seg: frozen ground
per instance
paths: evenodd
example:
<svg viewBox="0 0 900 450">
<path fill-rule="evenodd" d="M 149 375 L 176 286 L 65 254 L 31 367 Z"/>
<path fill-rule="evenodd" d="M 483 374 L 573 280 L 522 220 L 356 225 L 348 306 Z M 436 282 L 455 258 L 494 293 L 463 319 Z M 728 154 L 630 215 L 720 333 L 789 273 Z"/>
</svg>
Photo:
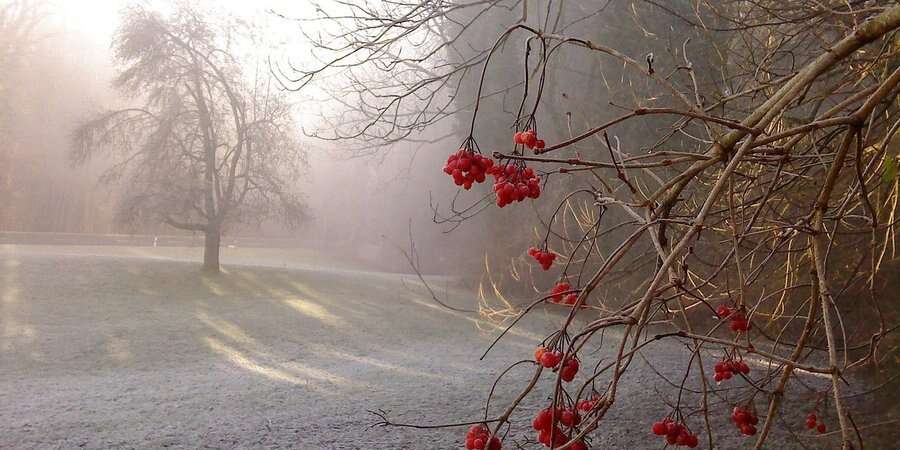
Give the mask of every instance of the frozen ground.
<svg viewBox="0 0 900 450">
<path fill-rule="evenodd" d="M 288 448 L 315 449 L 458 449 L 465 430 L 368 429 L 374 420 L 366 409 L 386 409 L 397 422 L 440 423 L 467 420 L 478 415 L 495 375 L 513 361 L 530 357 L 535 345 L 549 329 L 544 312 L 505 339 L 484 362 L 477 358 L 498 330 L 463 314 L 445 310 L 400 284 L 401 275 L 371 272 L 320 256 L 296 251 L 225 249 L 226 273 L 218 278 L 198 275 L 196 249 L 170 248 L 0 245 L 0 448 Z M 620 391 L 620 402 L 601 432 L 596 433 L 593 449 L 663 448 L 659 440 L 647 435 L 648 423 L 666 411 L 657 393 L 673 391 L 638 361 Z M 681 348 L 664 343 L 648 349 L 664 373 L 678 374 Z M 507 402 L 522 385 L 531 369 L 522 367 L 501 384 L 495 402 Z M 546 394 L 533 394 L 525 403 L 534 412 Z M 458 292 L 453 299 L 459 306 L 471 303 Z M 527 427 L 531 417 L 519 416 L 515 423 Z M 741 441 L 733 440 L 725 448 L 736 448 Z"/>
</svg>

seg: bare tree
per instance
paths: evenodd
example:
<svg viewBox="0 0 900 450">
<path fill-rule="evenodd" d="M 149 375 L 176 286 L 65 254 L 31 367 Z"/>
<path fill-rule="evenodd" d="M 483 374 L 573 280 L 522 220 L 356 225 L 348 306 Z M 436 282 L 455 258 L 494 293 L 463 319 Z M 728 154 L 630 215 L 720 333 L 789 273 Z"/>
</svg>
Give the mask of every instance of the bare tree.
<svg viewBox="0 0 900 450">
<path fill-rule="evenodd" d="M 515 322 L 540 307 L 561 308 L 565 320 L 545 338 L 534 360 L 516 362 L 534 367 L 518 396 L 501 407 L 489 397 L 483 417 L 446 426 L 472 426 L 468 448 L 499 448 L 520 412 L 539 383 L 547 383 L 553 391 L 545 410 L 532 411 L 538 441 L 552 449 L 585 449 L 620 395 L 619 387 L 644 349 L 668 339 L 684 345 L 685 368 L 681 381 L 659 376 L 673 389 L 660 400 L 660 418 L 652 430 L 664 443 L 697 446 L 700 435 L 709 448 L 717 448 L 726 432 L 748 437 L 747 447 L 764 448 L 776 429 L 798 441 L 832 438 L 834 447 L 863 449 L 866 431 L 895 424 L 895 418 L 862 425 L 851 410 L 850 398 L 884 391 L 889 382 L 848 395 L 855 370 L 891 361 L 900 318 L 884 283 L 896 263 L 898 184 L 897 169 L 900 8 L 892 1 L 755 0 L 751 1 L 633 1 L 605 10 L 605 2 L 499 0 L 335 2 L 319 10 L 333 34 L 317 43 L 323 64 L 309 71 L 275 67 L 286 86 L 300 87 L 331 71 L 343 74 L 361 102 L 341 117 L 352 117 L 333 138 L 361 138 L 389 143 L 461 111 L 470 125 L 451 152 L 466 163 L 449 160 L 447 170 L 459 183 L 483 149 L 477 142 L 497 129 L 479 125 L 494 92 L 518 96 L 504 150 L 491 149 L 498 203 L 509 204 L 508 180 L 539 175 L 546 190 L 563 189 L 563 196 L 534 221 L 542 231 L 530 253 L 556 280 L 524 305 L 480 303 L 483 313 Z M 608 88 L 603 112 L 585 108 L 581 117 L 553 117 L 551 81 L 564 54 L 603 62 L 596 74 Z M 663 52 L 618 49 L 576 25 L 592 18 L 618 24 L 629 21 L 644 35 L 665 36 L 665 24 L 645 21 L 649 10 L 688 28 L 693 39 L 668 39 Z M 482 15 L 501 9 L 513 22 L 483 45 L 465 48 L 463 36 L 478 29 Z M 497 90 L 484 88 L 493 80 L 510 72 L 489 70 L 506 51 L 519 52 L 520 81 Z M 463 221 L 492 204 L 496 195 L 477 193 L 471 207 L 452 210 L 454 220 Z M 460 99 L 454 85 L 475 73 L 477 88 L 473 99 Z M 519 274 L 528 270 L 529 256 L 503 267 Z M 534 132 L 547 145 L 535 145 L 535 138 L 511 140 L 512 132 Z M 806 418 L 823 436 L 797 436 Z M 615 356 L 611 361 L 589 361 L 604 346 Z M 568 93 L 586 103 L 598 97 L 586 89 Z M 828 383 L 789 382 L 816 373 Z M 803 413 L 782 408 L 789 399 L 804 406 Z M 730 416 L 734 425 L 721 430 L 717 416 Z M 619 329 L 621 338 L 602 338 L 608 329 Z M 358 81 L 375 73 L 376 84 Z M 518 220 L 503 224 L 514 234 Z M 382 425 L 398 425 L 381 413 Z M 838 431 L 825 434 L 822 420 Z M 763 362 L 744 369 L 744 360 Z M 640 135 L 622 133 L 629 126 Z"/>
<path fill-rule="evenodd" d="M 116 156 L 116 163 L 103 177 L 104 181 L 125 180 L 126 192 L 121 204 L 121 217 L 126 220 L 158 219 L 177 229 L 201 232 L 205 235 L 204 270 L 219 271 L 219 250 L 221 234 L 227 225 L 240 221 L 256 221 L 275 216 L 293 226 L 302 216 L 302 204 L 292 184 L 305 162 L 305 155 L 295 139 L 290 107 L 266 80 L 247 80 L 236 57 L 232 43 L 240 23 L 213 20 L 183 3 L 171 16 L 165 17 L 139 6 L 124 11 L 122 27 L 114 40 L 115 52 L 122 69 L 114 85 L 123 93 L 141 102 L 136 106 L 104 112 L 84 123 L 74 134 L 72 156 L 75 162 L 83 162 L 102 150 Z"/>
</svg>

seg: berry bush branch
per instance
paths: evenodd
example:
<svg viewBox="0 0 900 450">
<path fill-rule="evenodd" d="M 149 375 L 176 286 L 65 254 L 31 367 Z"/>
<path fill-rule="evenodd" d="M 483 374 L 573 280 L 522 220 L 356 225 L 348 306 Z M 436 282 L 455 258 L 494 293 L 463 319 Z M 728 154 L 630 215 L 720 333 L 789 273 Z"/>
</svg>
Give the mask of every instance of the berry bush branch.
<svg viewBox="0 0 900 450">
<path fill-rule="evenodd" d="M 513 318 L 496 340 L 536 311 L 547 309 L 554 318 L 530 362 L 510 354 L 512 364 L 492 384 L 520 384 L 510 402 L 498 406 L 492 387 L 481 419 L 446 426 L 470 426 L 463 441 L 467 449 L 496 450 L 513 445 L 584 450 L 612 425 L 605 420 L 644 359 L 660 379 L 658 417 L 647 422 L 647 432 L 669 446 L 722 448 L 743 437 L 748 448 L 778 447 L 784 438 L 800 445 L 861 448 L 868 433 L 888 424 L 852 411 L 859 398 L 845 392 L 862 382 L 860 375 L 895 352 L 899 318 L 883 288 L 898 257 L 894 248 L 900 200 L 898 113 L 900 7 L 894 2 L 746 1 L 634 2 L 633 8 L 586 11 L 578 2 L 546 1 L 546 8 L 527 8 L 523 1 L 422 2 L 400 0 L 380 10 L 367 3 L 342 29 L 332 62 L 359 77 L 368 61 L 378 60 L 379 84 L 353 83 L 369 101 L 356 112 L 355 129 L 345 134 L 389 144 L 446 117 L 458 116 L 461 145 L 448 153 L 443 175 L 459 188 L 445 214 L 434 207 L 434 219 L 464 233 L 473 216 L 491 214 L 501 240 L 522 249 L 508 264 L 492 265 L 522 281 L 528 273 L 535 295 L 515 305 L 505 300 L 492 313 L 508 308 L 504 318 Z M 666 35 L 640 14 L 662 14 L 690 30 L 691 36 L 644 53 L 615 49 L 579 26 L 572 13 L 606 18 L 612 28 L 622 22 L 636 22 L 645 35 Z M 590 74 L 590 90 L 573 87 L 572 67 Z M 678 355 L 678 368 L 657 362 L 651 350 Z M 514 22 L 480 27 L 497 10 Z M 889 382 L 858 391 L 868 399 L 892 386 Z M 414 35 L 423 38 L 401 56 L 396 48 Z M 294 78 L 302 84 L 328 70 L 324 68 Z M 538 409 L 526 405 L 539 393 L 547 393 Z M 509 369 L 534 365 L 527 375 Z"/>
</svg>

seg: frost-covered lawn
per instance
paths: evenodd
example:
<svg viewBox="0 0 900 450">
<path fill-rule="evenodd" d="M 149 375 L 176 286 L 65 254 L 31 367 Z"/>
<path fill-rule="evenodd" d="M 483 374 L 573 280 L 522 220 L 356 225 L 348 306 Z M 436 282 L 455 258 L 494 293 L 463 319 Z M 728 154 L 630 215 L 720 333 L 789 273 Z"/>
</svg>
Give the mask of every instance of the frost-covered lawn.
<svg viewBox="0 0 900 450">
<path fill-rule="evenodd" d="M 399 275 L 364 271 L 306 253 L 284 250 L 225 249 L 223 261 L 253 265 L 226 265 L 223 276 L 199 276 L 195 249 L 168 248 L 0 246 L 0 448 L 180 448 L 433 449 L 458 448 L 465 430 L 366 429 L 375 421 L 366 409 L 386 409 L 396 421 L 423 423 L 452 422 L 477 417 L 495 375 L 513 361 L 528 358 L 547 327 L 532 322 L 508 337 L 481 363 L 477 359 L 498 330 L 464 315 L 439 308 L 422 294 L 404 288 Z M 657 448 L 659 443 L 647 436 L 648 421 L 664 412 L 653 386 L 671 390 L 644 370 L 622 388 L 620 405 L 594 443 L 599 448 Z M 505 405 L 528 378 L 531 369 L 522 365 L 502 383 L 493 405 Z M 527 411 L 535 411 L 547 393 L 536 393 L 526 401 Z M 452 300 L 461 305 L 472 304 L 458 291 Z M 517 417 L 517 427 L 527 427 L 531 417 Z M 681 358 L 673 352 L 671 371 Z"/>
</svg>

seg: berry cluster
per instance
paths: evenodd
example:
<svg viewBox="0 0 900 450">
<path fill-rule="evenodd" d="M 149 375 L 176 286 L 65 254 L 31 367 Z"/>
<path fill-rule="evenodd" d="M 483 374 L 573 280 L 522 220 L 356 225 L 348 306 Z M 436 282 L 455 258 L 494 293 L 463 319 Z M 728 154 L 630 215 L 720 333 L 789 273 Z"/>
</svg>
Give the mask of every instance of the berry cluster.
<svg viewBox="0 0 900 450">
<path fill-rule="evenodd" d="M 560 372 L 560 376 L 563 381 L 567 382 L 571 382 L 575 377 L 578 371 L 579 367 L 579 363 L 577 359 L 573 358 L 568 358 L 563 364 Z"/>
<path fill-rule="evenodd" d="M 660 421 L 655 422 L 652 426 L 652 432 L 658 436 L 665 436 L 666 442 L 670 445 L 685 446 L 691 448 L 695 448 L 699 443 L 698 437 L 689 430 L 684 424 L 675 422 L 672 418 L 668 417 Z"/>
<path fill-rule="evenodd" d="M 824 422 L 817 422 L 817 417 L 815 413 L 811 412 L 807 417 L 806 421 L 806 425 L 809 430 L 814 428 L 820 433 L 826 433 L 827 428 Z"/>
<path fill-rule="evenodd" d="M 470 189 L 474 182 L 480 183 L 485 181 L 486 176 L 491 170 L 494 164 L 493 160 L 466 148 L 462 148 L 457 152 L 450 155 L 443 169 L 444 172 L 452 177 L 456 185 L 463 186 L 466 190 Z"/>
<path fill-rule="evenodd" d="M 490 438 L 490 431 L 484 424 L 478 424 L 472 426 L 467 433 L 466 438 L 465 446 L 467 450 L 501 450 L 502 446 L 500 439 L 497 437 Z"/>
<path fill-rule="evenodd" d="M 535 360 L 545 368 L 551 369 L 559 366 L 563 356 L 562 352 L 556 351 L 551 351 L 547 350 L 543 347 L 538 347 L 535 352 Z M 580 365 L 577 359 L 570 357 L 565 360 L 562 365 L 560 376 L 563 381 L 568 382 L 572 381 L 578 372 Z"/>
<path fill-rule="evenodd" d="M 736 406 L 733 410 L 731 418 L 742 434 L 749 436 L 756 434 L 757 430 L 755 426 L 758 422 L 758 419 L 756 415 L 750 411 Z"/>
<path fill-rule="evenodd" d="M 724 304 L 718 307 L 716 311 L 717 315 L 721 318 L 730 318 L 731 321 L 730 326 L 731 330 L 737 333 L 746 332 L 751 329 L 750 321 L 742 311 L 737 311 Z"/>
<path fill-rule="evenodd" d="M 544 140 L 537 139 L 536 131 L 532 129 L 527 130 L 522 132 L 516 132 L 514 135 L 514 143 L 518 145 L 523 145 L 529 148 L 539 150 L 543 149 L 545 146 Z"/>
<path fill-rule="evenodd" d="M 551 289 L 551 301 L 554 303 L 561 303 L 569 305 L 574 305 L 578 297 L 576 293 L 571 293 L 564 295 L 565 292 L 572 290 L 572 286 L 567 282 L 563 281 L 558 283 Z"/>
<path fill-rule="evenodd" d="M 542 266 L 543 270 L 549 270 L 553 263 L 557 255 L 551 251 L 543 250 L 539 249 L 535 247 L 530 247 L 527 253 L 531 256 Z"/>
<path fill-rule="evenodd" d="M 541 194 L 540 179 L 530 167 L 520 166 L 513 164 L 507 164 L 503 166 L 498 165 L 491 167 L 486 172 L 494 176 L 495 180 L 493 189 L 497 196 L 497 205 L 501 208 L 514 202 L 520 202 L 527 198 L 537 199 Z"/>
<path fill-rule="evenodd" d="M 548 368 L 553 368 L 557 366 L 560 362 L 562 358 L 562 353 L 558 351 L 549 351 L 542 347 L 538 347 L 535 352 L 535 358 L 536 362 L 540 363 L 543 367 Z"/>
<path fill-rule="evenodd" d="M 559 447 L 565 444 L 569 441 L 569 436 L 562 431 L 558 425 L 554 427 L 554 415 L 552 408 L 547 408 L 540 411 L 531 424 L 538 433 L 538 441 L 548 447 Z M 581 417 L 578 412 L 569 408 L 563 409 L 559 407 L 556 411 L 556 417 L 558 423 L 570 428 L 579 425 L 581 421 Z M 577 441 L 568 448 L 575 450 L 587 450 L 587 446 L 581 441 Z"/>
<path fill-rule="evenodd" d="M 731 359 L 725 359 L 715 364 L 714 368 L 715 372 L 714 379 L 716 382 L 720 382 L 724 380 L 728 380 L 738 373 L 748 374 L 750 370 L 749 366 L 744 362 Z"/>
</svg>

